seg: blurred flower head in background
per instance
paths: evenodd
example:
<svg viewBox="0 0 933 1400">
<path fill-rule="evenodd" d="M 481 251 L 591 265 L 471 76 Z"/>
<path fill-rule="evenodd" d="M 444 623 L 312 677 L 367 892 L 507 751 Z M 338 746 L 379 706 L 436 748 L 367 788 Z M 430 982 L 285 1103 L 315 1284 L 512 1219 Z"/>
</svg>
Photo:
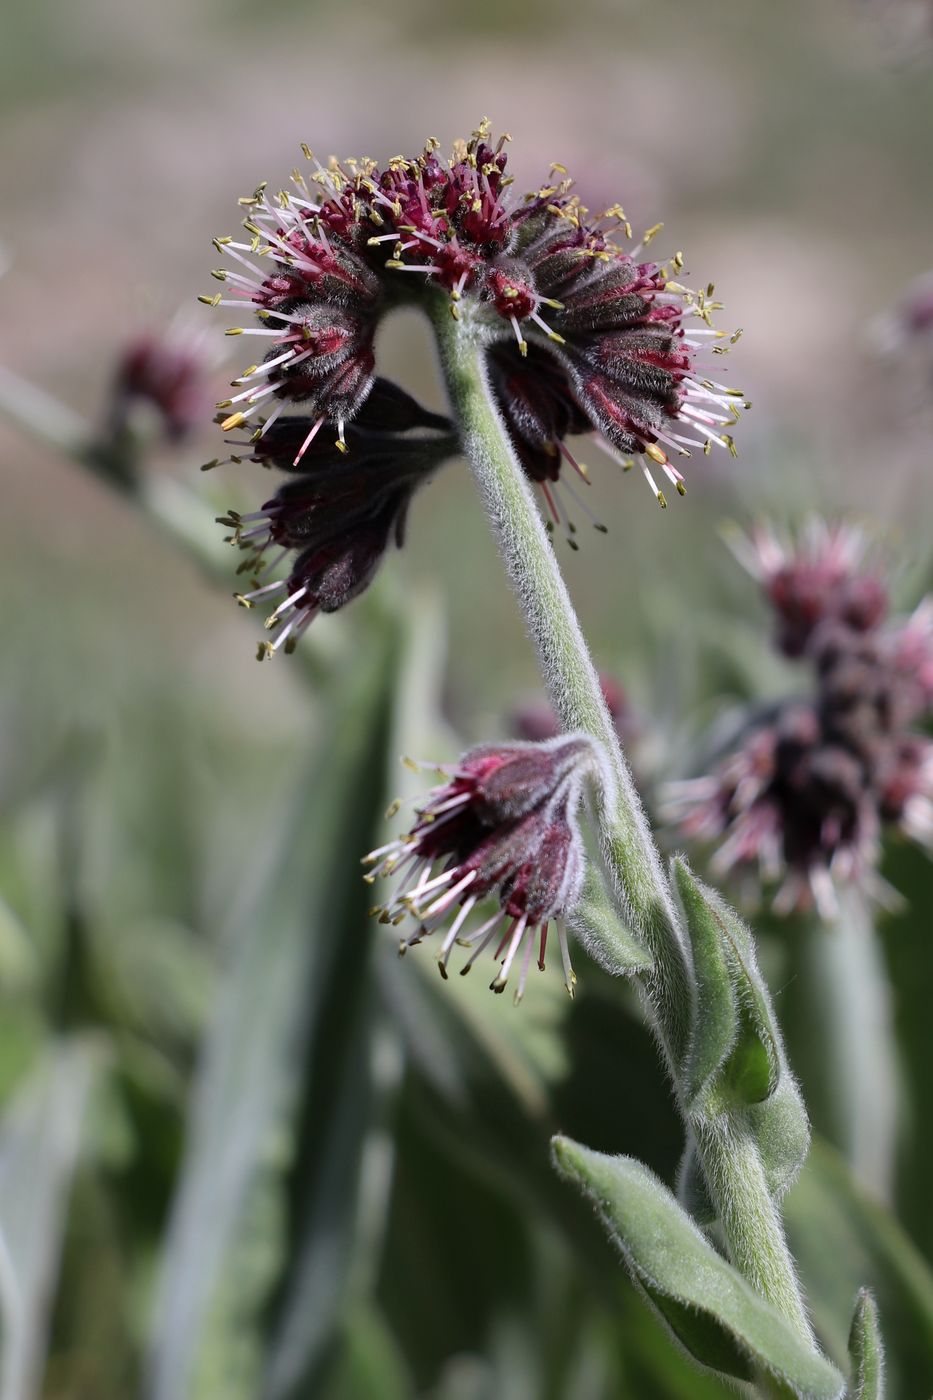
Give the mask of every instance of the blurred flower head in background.
<svg viewBox="0 0 933 1400">
<path fill-rule="evenodd" d="M 733 748 L 708 776 L 671 786 L 671 809 L 685 838 L 717 843 L 712 865 L 719 872 L 756 870 L 764 884 L 779 883 L 773 907 L 783 913 L 815 906 L 825 919 L 836 916 L 835 882 L 857 881 L 873 899 L 890 902 L 893 894 L 878 873 L 881 833 L 888 826 L 933 849 L 933 741 L 913 727 L 933 709 L 933 605 L 926 599 L 906 621 L 888 618 L 888 590 L 879 572 L 866 563 L 864 536 L 849 527 L 813 522 L 792 545 L 781 544 L 772 532 L 761 527 L 735 547 L 760 583 L 777 619 L 776 645 L 788 656 L 808 660 L 815 676 L 813 698 L 779 701 L 764 718 L 750 715 Z"/>
<path fill-rule="evenodd" d="M 596 742 L 586 735 L 564 735 L 546 742 L 487 745 L 470 750 L 453 769 L 440 769 L 447 781 L 430 792 L 410 833 L 370 853 L 365 862 L 376 867 L 366 878 L 404 873 L 403 885 L 389 903 L 374 910 L 385 923 L 400 923 L 409 915 L 418 920 L 415 932 L 400 943 L 402 953 L 436 930 L 457 910 L 437 956 L 444 978 L 455 942 L 472 951 L 460 973 L 465 974 L 490 944 L 501 967 L 491 984 L 492 991 L 503 992 L 516 957 L 523 948 L 515 1000 L 521 1000 L 537 940 L 539 967 L 543 972 L 549 924 L 556 922 L 567 991 L 573 993 L 574 980 L 563 920 L 579 899 L 586 858 L 576 818 L 585 779 L 599 770 L 602 760 Z M 477 927 L 468 929 L 468 921 L 477 903 L 495 896 L 499 908 Z"/>
</svg>

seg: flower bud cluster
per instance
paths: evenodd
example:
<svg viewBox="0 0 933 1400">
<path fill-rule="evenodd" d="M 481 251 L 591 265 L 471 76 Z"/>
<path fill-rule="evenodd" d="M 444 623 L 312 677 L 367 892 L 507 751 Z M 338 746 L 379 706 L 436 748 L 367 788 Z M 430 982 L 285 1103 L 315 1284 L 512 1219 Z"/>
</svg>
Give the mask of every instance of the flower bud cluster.
<svg viewBox="0 0 933 1400">
<path fill-rule="evenodd" d="M 885 581 L 864 559 L 864 539 L 854 530 L 817 523 L 790 549 L 762 529 L 739 547 L 743 558 L 758 578 L 776 617 L 776 644 L 786 655 L 809 662 L 815 683 L 811 696 L 778 703 L 767 716 L 749 719 L 737 744 L 709 776 L 676 786 L 673 805 L 685 835 L 719 843 L 714 862 L 720 871 L 757 866 L 764 881 L 781 881 L 774 903 L 780 913 L 815 904 L 825 918 L 835 914 L 835 884 L 858 880 L 875 899 L 890 894 L 877 872 L 880 836 L 888 826 L 933 849 L 933 743 L 917 726 L 933 711 L 933 600 L 927 600 L 906 620 L 891 619 Z"/>
<path fill-rule="evenodd" d="M 441 975 L 447 978 L 450 955 L 456 943 L 471 951 L 460 972 L 465 975 L 488 947 L 501 966 L 490 987 L 502 993 L 517 959 L 520 965 L 516 1002 L 522 997 L 536 944 L 538 967 L 544 970 L 549 925 L 556 923 L 567 991 L 573 993 L 574 980 L 563 920 L 578 900 L 584 871 L 584 849 L 576 819 L 585 781 L 602 763 L 596 742 L 586 735 L 574 733 L 539 743 L 510 743 L 483 746 L 469 751 L 455 767 L 440 770 L 446 780 L 430 792 L 410 832 L 369 854 L 365 862 L 374 868 L 366 878 L 372 882 L 379 875 L 405 875 L 400 888 L 391 901 L 372 910 L 385 923 L 399 924 L 410 916 L 416 920 L 415 932 L 401 941 L 402 953 L 453 917 L 437 955 Z M 469 923 L 475 907 L 490 897 L 496 899 L 496 910 L 476 927 Z"/>
</svg>

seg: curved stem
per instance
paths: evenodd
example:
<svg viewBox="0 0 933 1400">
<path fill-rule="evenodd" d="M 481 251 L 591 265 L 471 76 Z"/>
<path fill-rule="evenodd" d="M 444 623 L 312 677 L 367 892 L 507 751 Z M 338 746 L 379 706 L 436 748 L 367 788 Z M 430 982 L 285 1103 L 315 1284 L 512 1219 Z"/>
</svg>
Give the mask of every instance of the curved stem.
<svg viewBox="0 0 933 1400">
<path fill-rule="evenodd" d="M 679 928 L 669 887 L 580 626 L 527 480 L 515 458 L 488 388 L 483 352 L 470 335 L 469 321 L 453 321 L 446 301 L 439 298 L 432 309 L 447 385 L 461 429 L 464 452 L 473 470 L 541 664 L 552 703 L 566 730 L 584 730 L 600 741 L 611 763 L 613 787 L 598 794 L 597 820 L 604 860 L 626 920 L 651 953 L 658 969 L 649 991 L 669 1070 L 675 1078 L 687 1046 L 692 982 L 689 953 Z"/>
<path fill-rule="evenodd" d="M 653 1010 L 659 1040 L 684 1117 L 688 1118 L 680 1091 L 681 1072 L 688 1047 L 695 992 L 691 952 L 678 920 L 674 900 L 575 613 L 526 478 L 511 447 L 488 384 L 481 327 L 470 325 L 471 307 L 461 303 L 459 320 L 452 319 L 448 301 L 436 296 L 429 305 L 453 409 L 461 429 L 463 449 L 473 471 L 542 667 L 552 702 L 566 728 L 584 730 L 600 741 L 609 757 L 612 781 L 598 793 L 596 816 L 603 856 L 620 914 L 654 958 L 654 969 L 638 981 Z M 812 1338 L 777 1207 L 768 1189 L 757 1146 L 726 1110 L 697 1135 L 697 1146 L 736 1267 L 774 1304 L 809 1343 Z"/>
</svg>

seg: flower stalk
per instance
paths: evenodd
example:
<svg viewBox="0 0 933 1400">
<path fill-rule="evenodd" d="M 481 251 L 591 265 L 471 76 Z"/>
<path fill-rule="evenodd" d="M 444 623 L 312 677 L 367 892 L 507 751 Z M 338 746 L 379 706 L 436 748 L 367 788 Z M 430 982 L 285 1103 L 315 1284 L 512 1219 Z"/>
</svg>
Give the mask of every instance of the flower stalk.
<svg viewBox="0 0 933 1400">
<path fill-rule="evenodd" d="M 595 797 L 595 822 L 619 917 L 628 924 L 653 957 L 653 969 L 637 979 L 652 1009 L 657 1032 L 681 1111 L 693 1134 L 734 1262 L 753 1286 L 773 1303 L 808 1342 L 813 1340 L 776 1204 L 770 1192 L 755 1141 L 728 1101 L 693 1112 L 685 1101 L 683 1078 L 695 993 L 691 953 L 676 912 L 676 906 L 590 656 L 549 539 L 534 504 L 531 489 L 506 435 L 488 381 L 482 318 L 467 304 L 453 318 L 447 301 L 438 295 L 428 302 L 454 418 L 460 423 L 463 449 L 474 474 L 540 662 L 554 709 L 568 731 L 584 731 L 599 740 L 610 760 L 611 783 L 605 781 Z"/>
</svg>

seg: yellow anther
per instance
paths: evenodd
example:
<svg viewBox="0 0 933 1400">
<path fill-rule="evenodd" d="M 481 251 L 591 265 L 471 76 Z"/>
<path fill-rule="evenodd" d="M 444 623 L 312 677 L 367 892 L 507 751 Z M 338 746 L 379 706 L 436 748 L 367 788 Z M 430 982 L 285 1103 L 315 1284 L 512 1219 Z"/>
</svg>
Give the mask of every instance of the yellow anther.
<svg viewBox="0 0 933 1400">
<path fill-rule="evenodd" d="M 558 344 L 566 344 L 566 339 L 553 330 L 549 330 L 547 334 L 549 339 Z"/>
<path fill-rule="evenodd" d="M 528 349 L 528 342 L 522 338 L 518 343 L 520 353 L 523 358 L 527 357 Z"/>
<path fill-rule="evenodd" d="M 645 446 L 644 450 L 647 456 L 651 458 L 656 463 L 663 466 L 667 464 L 667 459 L 663 450 L 658 447 L 656 443 L 650 443 Z"/>
<path fill-rule="evenodd" d="M 222 431 L 228 431 L 232 429 L 237 428 L 247 421 L 246 416 L 241 412 L 236 412 L 224 420 L 221 424 Z"/>
<path fill-rule="evenodd" d="M 676 486 L 678 493 L 682 497 L 686 495 L 686 489 L 685 484 L 681 481 L 677 481 Z"/>
<path fill-rule="evenodd" d="M 236 327 L 232 328 L 227 328 L 224 333 L 225 335 L 229 337 L 241 335 L 245 333 L 244 328 Z"/>
<path fill-rule="evenodd" d="M 199 303 L 212 307 L 217 307 L 220 303 L 222 294 L 218 293 L 212 296 L 204 294 L 198 295 L 197 299 Z"/>
<path fill-rule="evenodd" d="M 222 282 L 227 280 L 227 270 L 223 269 L 212 269 L 210 275 L 214 278 Z"/>
<path fill-rule="evenodd" d="M 664 227 L 664 223 L 658 223 L 645 231 L 642 240 L 643 245 L 647 247 Z"/>
<path fill-rule="evenodd" d="M 666 509 L 668 504 L 663 492 L 659 490 L 657 494 L 658 503 L 662 509 Z"/>
</svg>

